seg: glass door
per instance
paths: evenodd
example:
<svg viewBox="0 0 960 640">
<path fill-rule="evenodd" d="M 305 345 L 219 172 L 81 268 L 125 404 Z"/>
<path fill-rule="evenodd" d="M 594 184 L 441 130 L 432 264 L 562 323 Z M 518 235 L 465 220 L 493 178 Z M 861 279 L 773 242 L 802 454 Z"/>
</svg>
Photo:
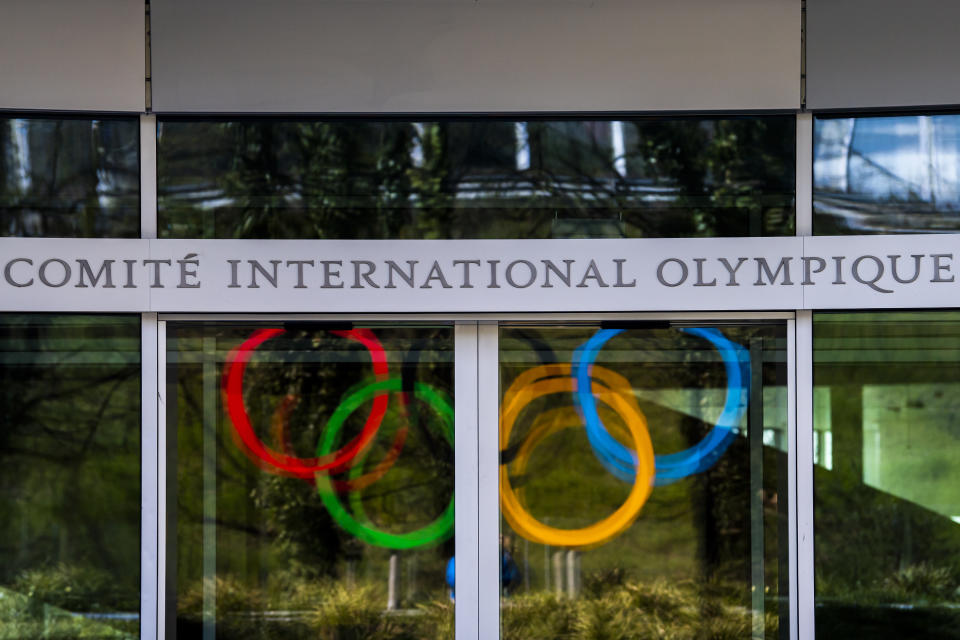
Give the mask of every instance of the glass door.
<svg viewBox="0 0 960 640">
<path fill-rule="evenodd" d="M 498 426 L 500 523 L 499 574 L 500 638 L 790 638 L 790 517 L 788 371 L 787 322 L 646 322 L 501 324 L 498 337 L 499 422 Z"/>
<path fill-rule="evenodd" d="M 161 638 L 347 638 L 420 639 L 656 637 L 791 638 L 795 619 L 794 452 L 792 320 L 782 314 L 770 318 L 632 321 L 289 322 L 275 319 L 166 321 L 163 330 L 165 438 L 161 506 Z"/>
<path fill-rule="evenodd" d="M 164 628 L 166 638 L 394 638 L 454 636 L 452 558 L 454 554 L 454 332 L 452 324 L 316 323 L 271 321 L 263 322 L 166 322 L 166 559 Z"/>
</svg>

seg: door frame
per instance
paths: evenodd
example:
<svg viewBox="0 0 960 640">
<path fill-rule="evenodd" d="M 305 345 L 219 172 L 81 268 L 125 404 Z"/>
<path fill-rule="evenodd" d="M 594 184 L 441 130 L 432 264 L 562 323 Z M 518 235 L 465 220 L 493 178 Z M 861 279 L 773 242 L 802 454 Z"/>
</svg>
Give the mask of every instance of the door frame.
<svg viewBox="0 0 960 640">
<path fill-rule="evenodd" d="M 141 639 L 150 640 L 166 638 L 167 494 L 166 417 L 167 322 L 311 320 L 315 321 L 442 322 L 454 326 L 455 481 L 458 596 L 455 605 L 455 640 L 478 640 L 499 637 L 500 603 L 499 514 L 499 364 L 498 341 L 500 323 L 517 321 L 551 323 L 612 320 L 721 322 L 783 321 L 787 329 L 787 409 L 789 613 L 789 638 L 812 637 L 813 593 L 812 516 L 812 313 L 778 311 L 774 312 L 592 313 L 401 314 L 142 314 L 142 420 Z"/>
</svg>

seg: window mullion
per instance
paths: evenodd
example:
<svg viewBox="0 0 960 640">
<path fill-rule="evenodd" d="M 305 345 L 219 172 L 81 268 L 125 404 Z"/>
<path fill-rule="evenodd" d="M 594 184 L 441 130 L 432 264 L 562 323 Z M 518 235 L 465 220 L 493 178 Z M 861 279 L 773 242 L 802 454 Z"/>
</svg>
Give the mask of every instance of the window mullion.
<svg viewBox="0 0 960 640">
<path fill-rule="evenodd" d="M 455 588 L 455 640 L 477 640 L 478 619 L 477 594 L 478 557 L 478 474 L 477 429 L 478 407 L 477 326 L 476 322 L 465 321 L 455 323 L 455 395 L 455 489 L 456 503 L 455 536 L 456 579 Z"/>
<path fill-rule="evenodd" d="M 478 332 L 478 362 L 479 500 L 479 638 L 499 638 L 500 590 L 500 536 L 499 471 L 499 351 L 498 346 L 499 328 L 497 322 L 479 323 Z"/>
<path fill-rule="evenodd" d="M 795 464 L 792 470 L 796 475 L 796 526 L 791 526 L 791 530 L 797 539 L 796 546 L 797 567 L 793 573 L 796 577 L 797 606 L 795 627 L 801 638 L 812 638 L 814 634 L 814 614 L 813 493 L 813 325 L 812 311 L 798 311 L 796 322 L 795 359 L 795 384 L 791 385 L 796 395 Z"/>
</svg>

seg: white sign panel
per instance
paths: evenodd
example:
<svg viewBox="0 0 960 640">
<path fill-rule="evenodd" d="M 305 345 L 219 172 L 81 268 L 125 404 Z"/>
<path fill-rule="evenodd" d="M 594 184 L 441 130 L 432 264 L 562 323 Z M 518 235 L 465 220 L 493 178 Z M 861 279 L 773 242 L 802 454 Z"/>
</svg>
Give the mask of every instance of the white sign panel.
<svg viewBox="0 0 960 640">
<path fill-rule="evenodd" d="M 803 271 L 809 274 L 801 283 L 804 287 L 804 309 L 960 307 L 960 236 L 947 234 L 938 235 L 830 237 L 808 237 L 804 239 Z M 816 285 L 805 284 L 808 279 Z"/>
<path fill-rule="evenodd" d="M 346 241 L 0 239 L 0 311 L 195 312 L 262 313 L 489 312 L 720 311 L 937 307 L 960 306 L 959 266 L 954 259 L 955 235 L 685 239 Z"/>
</svg>

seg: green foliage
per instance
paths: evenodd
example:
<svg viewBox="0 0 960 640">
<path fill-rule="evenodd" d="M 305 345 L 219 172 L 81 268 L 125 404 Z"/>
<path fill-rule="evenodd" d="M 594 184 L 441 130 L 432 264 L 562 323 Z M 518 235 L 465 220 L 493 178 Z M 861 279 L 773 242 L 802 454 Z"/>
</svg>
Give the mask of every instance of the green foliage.
<svg viewBox="0 0 960 640">
<path fill-rule="evenodd" d="M 621 592 L 609 592 L 606 597 L 597 599 L 588 599 L 580 604 L 574 624 L 575 636 L 578 640 L 629 640 L 635 637 L 641 620 L 634 609 L 628 606 L 627 597 Z"/>
<path fill-rule="evenodd" d="M 903 594 L 903 600 L 914 601 L 918 599 L 925 599 L 939 601 L 951 599 L 956 595 L 957 587 L 957 579 L 947 567 L 935 567 L 925 563 L 921 563 L 903 569 L 886 578 L 883 582 L 883 587 L 891 592 Z"/>
<path fill-rule="evenodd" d="M 731 585 L 696 585 L 692 583 L 646 582 L 628 581 L 601 589 L 594 584 L 592 591 L 573 599 L 544 592 L 526 594 L 505 600 L 501 611 L 502 637 L 511 640 L 532 639 L 555 640 L 634 640 L 659 638 L 675 640 L 721 640 L 750 637 L 754 614 L 727 595 L 736 591 Z M 777 638 L 778 616 L 769 613 L 764 616 L 764 633 L 767 638 Z"/>
<path fill-rule="evenodd" d="M 120 620 L 101 621 L 78 615 L 43 601 L 39 593 L 33 596 L 0 587 L 0 640 L 23 640 L 27 639 L 60 640 L 95 640 L 118 639 L 131 640 L 137 636 L 139 622 Z"/>
<path fill-rule="evenodd" d="M 14 580 L 12 588 L 30 598 L 34 598 L 46 604 L 73 611 L 139 611 L 139 600 L 124 585 L 118 584 L 113 575 L 101 569 L 71 565 L 61 563 L 52 567 L 37 568 L 24 571 Z"/>
<path fill-rule="evenodd" d="M 289 569 L 308 578 L 315 578 L 333 573 L 335 564 L 339 556 L 345 552 L 359 555 L 358 542 L 343 535 L 318 497 L 314 486 L 285 477 L 272 475 L 260 478 L 257 486 L 251 493 L 254 505 L 263 515 L 273 539 L 276 550 L 289 560 Z"/>
<path fill-rule="evenodd" d="M 136 317 L 8 314 L 0 325 L 0 335 L 8 353 L 16 354 L 20 364 L 0 367 L 0 401 L 5 419 L 0 438 L 0 577 L 4 613 L 0 617 L 0 635 L 10 632 L 16 637 L 107 637 L 116 629 L 136 631 L 138 621 L 89 617 L 113 614 L 134 614 L 139 611 L 140 492 L 139 321 Z"/>
<path fill-rule="evenodd" d="M 583 592 L 595 597 L 601 596 L 605 593 L 613 588 L 619 588 L 623 586 L 626 579 L 626 573 L 622 566 L 614 566 L 603 570 L 594 571 L 584 576 L 582 580 L 582 588 Z"/>
<path fill-rule="evenodd" d="M 262 592 L 258 589 L 250 587 L 235 577 L 229 576 L 217 576 L 213 585 L 216 598 L 216 610 L 219 617 L 230 613 L 262 610 L 265 604 Z M 205 586 L 203 582 L 197 582 L 179 594 L 177 602 L 178 614 L 199 619 L 202 614 Z"/>
<path fill-rule="evenodd" d="M 501 637 L 505 640 L 740 640 L 751 635 L 755 620 L 753 612 L 739 604 L 734 594 L 738 592 L 733 584 L 656 581 L 652 582 L 628 581 L 573 598 L 544 591 L 523 594 L 501 600 Z M 216 622 L 219 637 L 240 638 L 318 638 L 322 640 L 450 640 L 454 631 L 454 604 L 448 600 L 434 600 L 410 609 L 389 611 L 385 609 L 387 595 L 382 583 L 349 584 L 328 579 L 312 581 L 288 575 L 272 583 L 266 592 L 218 579 Z M 198 584 L 180 604 L 179 618 L 199 624 L 202 589 Z M 779 619 L 775 613 L 766 613 L 763 618 L 765 638 L 778 638 Z"/>
<path fill-rule="evenodd" d="M 785 235 L 792 233 L 794 204 L 794 139 L 792 118 L 773 117 L 716 119 L 639 119 L 622 123 L 627 146 L 624 157 L 615 158 L 606 122 L 527 121 L 529 166 L 517 166 L 516 122 L 494 121 L 375 122 L 321 121 L 162 122 L 159 150 L 159 210 L 165 233 L 180 237 L 306 238 L 503 238 Z"/>
<path fill-rule="evenodd" d="M 501 636 L 503 640 L 552 640 L 572 637 L 576 616 L 576 607 L 575 602 L 548 592 L 527 594 L 503 601 L 501 612 Z"/>
<path fill-rule="evenodd" d="M 960 585 L 960 540 L 957 536 L 957 525 L 941 515 L 908 501 L 868 486 L 842 467 L 828 471 L 819 466 L 815 468 L 817 540 L 816 555 L 818 597 L 856 602 L 908 602 L 917 597 L 938 601 L 953 595 L 946 584 Z"/>
<path fill-rule="evenodd" d="M 341 584 L 332 584 L 319 607 L 312 616 L 312 625 L 322 640 L 387 640 L 395 638 L 411 637 L 406 631 L 404 621 L 396 616 L 384 615 L 385 594 L 375 587 L 368 585 L 349 588 Z"/>
<path fill-rule="evenodd" d="M 927 606 L 945 604 L 953 606 L 960 595 L 960 580 L 954 570 L 948 567 L 932 565 L 928 563 L 920 563 L 897 570 L 885 576 L 876 578 L 871 581 L 854 584 L 834 581 L 817 576 L 818 597 L 828 602 L 867 606 L 876 605 L 880 606 L 897 605 Z"/>
<path fill-rule="evenodd" d="M 417 606 L 420 613 L 418 624 L 421 630 L 418 637 L 422 640 L 448 640 L 454 637 L 455 629 L 454 603 L 447 600 L 442 601 L 435 601 Z"/>
<path fill-rule="evenodd" d="M 696 608 L 692 605 L 690 595 L 679 585 L 663 580 L 658 580 L 650 583 L 631 583 L 624 586 L 624 590 L 629 597 L 630 606 L 662 620 L 689 622 L 698 616 Z"/>
</svg>

